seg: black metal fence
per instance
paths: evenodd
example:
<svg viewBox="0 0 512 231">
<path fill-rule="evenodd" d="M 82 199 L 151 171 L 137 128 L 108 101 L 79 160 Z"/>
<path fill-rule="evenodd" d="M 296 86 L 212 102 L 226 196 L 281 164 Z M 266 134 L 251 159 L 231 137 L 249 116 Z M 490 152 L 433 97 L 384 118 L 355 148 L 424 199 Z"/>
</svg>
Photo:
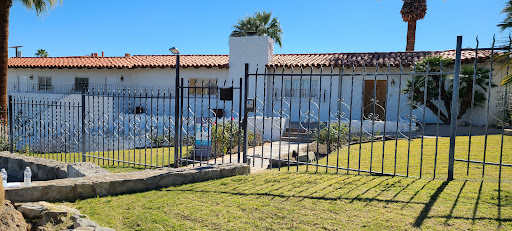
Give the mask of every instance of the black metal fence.
<svg viewBox="0 0 512 231">
<path fill-rule="evenodd" d="M 92 86 L 83 89 L 81 93 L 57 94 L 52 98 L 47 96 L 43 97 L 37 94 L 18 94 L 9 96 L 9 126 L 2 127 L 2 137 L 7 143 L 6 148 L 12 151 L 40 157 L 68 162 L 90 161 L 102 165 L 123 165 L 145 167 L 157 167 L 192 164 L 208 164 L 217 163 L 217 146 L 211 144 L 212 136 L 209 130 L 212 125 L 232 122 L 231 116 L 239 117 L 233 106 L 233 101 L 220 100 L 221 89 L 229 89 L 231 93 L 241 90 L 239 86 L 235 86 L 233 81 L 216 85 L 207 84 L 195 86 L 180 86 L 180 90 L 186 94 L 178 99 L 182 104 L 179 115 L 175 112 L 176 96 L 172 88 L 150 88 L 146 87 L 130 88 L 126 86 L 122 88 L 106 87 L 96 88 Z M 196 139 L 201 140 L 201 135 L 212 150 L 201 154 L 201 148 L 197 148 Z M 176 137 L 176 119 L 181 120 L 182 128 Z M 196 138 L 195 132 L 201 134 Z M 237 103 L 242 102 L 238 97 Z"/>
<path fill-rule="evenodd" d="M 324 67 L 267 67 L 251 71 L 247 63 L 245 79 L 233 80 L 205 80 L 177 78 L 177 90 L 167 87 L 88 86 L 80 92 L 68 92 L 42 97 L 32 94 L 14 94 L 9 97 L 9 122 L 0 127 L 3 149 L 9 147 L 11 151 L 68 162 L 89 161 L 102 165 L 129 165 L 145 167 L 181 166 L 239 162 L 250 163 L 254 170 L 267 168 L 285 171 L 343 172 L 347 173 L 449 179 L 460 178 L 512 179 L 512 150 L 506 145 L 512 141 L 505 131 L 510 125 L 511 99 L 510 88 L 497 84 L 509 73 L 507 69 L 499 68 L 496 59 L 503 49 L 498 47 L 462 49 L 459 37 L 455 61 L 433 56 L 411 66 L 372 65 L 368 63 L 358 66 L 343 63 Z M 461 53 L 474 55 L 474 63 L 462 62 Z M 489 59 L 484 60 L 478 55 L 484 51 Z"/>
<path fill-rule="evenodd" d="M 508 87 L 498 85 L 509 70 L 497 67 L 496 59 L 504 49 L 499 47 L 461 49 L 462 37 L 458 37 L 455 61 L 433 56 L 411 66 L 376 65 L 368 62 L 360 66 L 343 63 L 337 66 L 260 68 L 246 75 L 246 81 L 253 87 L 248 90 L 248 100 L 254 104 L 254 110 L 247 111 L 250 131 L 272 141 L 264 145 L 250 148 L 246 151 L 252 165 L 290 171 L 337 172 L 429 178 L 459 179 L 463 178 L 512 179 L 512 153 L 507 145 L 512 139 L 505 135 L 505 128 L 510 126 L 510 96 Z M 474 63 L 462 63 L 461 52 L 473 55 Z M 480 53 L 486 53 L 488 58 L 483 62 Z"/>
</svg>

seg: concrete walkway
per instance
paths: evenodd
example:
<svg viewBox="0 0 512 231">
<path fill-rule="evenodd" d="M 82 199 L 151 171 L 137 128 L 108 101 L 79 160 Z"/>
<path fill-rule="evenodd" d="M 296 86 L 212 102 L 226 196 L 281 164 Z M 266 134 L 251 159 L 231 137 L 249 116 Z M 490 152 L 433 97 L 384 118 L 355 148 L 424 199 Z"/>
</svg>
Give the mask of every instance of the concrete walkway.
<svg viewBox="0 0 512 231">
<path fill-rule="evenodd" d="M 268 168 L 270 162 L 269 161 L 270 158 L 275 159 L 279 159 L 279 157 L 285 160 L 288 154 L 298 150 L 300 148 L 306 147 L 308 143 L 300 143 L 284 141 L 275 141 L 270 143 L 266 143 L 262 146 L 252 147 L 248 148 L 248 158 L 250 161 L 251 173 L 262 171 Z M 231 154 L 231 162 L 238 162 L 238 154 Z M 223 157 L 225 162 L 229 162 L 230 158 L 230 154 Z M 217 163 L 222 163 L 222 157 L 217 158 Z M 244 156 L 242 152 L 240 156 Z"/>
</svg>

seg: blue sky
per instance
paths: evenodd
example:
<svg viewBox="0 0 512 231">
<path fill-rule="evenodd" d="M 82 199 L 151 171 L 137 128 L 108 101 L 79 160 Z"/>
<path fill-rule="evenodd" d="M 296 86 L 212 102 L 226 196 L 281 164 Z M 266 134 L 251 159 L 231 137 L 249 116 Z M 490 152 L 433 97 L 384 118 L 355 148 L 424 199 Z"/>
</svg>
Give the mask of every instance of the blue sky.
<svg viewBox="0 0 512 231">
<path fill-rule="evenodd" d="M 168 47 L 177 46 L 183 54 L 228 54 L 228 36 L 237 20 L 260 10 L 270 11 L 280 20 L 284 32 L 283 47 L 276 46 L 275 53 L 311 53 L 404 51 L 407 25 L 402 19 L 400 13 L 402 0 L 368 0 L 280 1 L 276 0 L 264 1 L 192 1 L 151 0 L 147 1 L 121 0 L 66 0 L 45 15 L 37 17 L 35 13 L 26 9 L 16 0 L 10 14 L 10 32 L 9 45 L 23 45 L 24 56 L 33 56 L 37 49 L 43 48 L 49 52 L 50 56 L 74 56 L 105 52 L 105 56 L 122 56 L 126 53 L 137 54 L 169 54 Z M 464 47 L 475 46 L 475 36 L 479 36 L 481 46 L 489 46 L 494 33 L 499 41 L 508 36 L 508 32 L 501 33 L 496 26 L 504 17 L 500 12 L 506 0 L 428 0 L 428 10 L 425 18 L 417 23 L 416 50 L 439 50 L 454 49 L 457 35 L 464 35 Z M 10 56 L 14 55 L 14 50 L 10 49 Z"/>
</svg>

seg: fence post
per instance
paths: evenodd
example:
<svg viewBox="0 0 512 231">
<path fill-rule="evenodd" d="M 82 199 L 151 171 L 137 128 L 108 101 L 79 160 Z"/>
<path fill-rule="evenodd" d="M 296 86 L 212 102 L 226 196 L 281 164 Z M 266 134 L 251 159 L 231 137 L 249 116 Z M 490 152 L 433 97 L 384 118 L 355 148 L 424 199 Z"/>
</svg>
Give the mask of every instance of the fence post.
<svg viewBox="0 0 512 231">
<path fill-rule="evenodd" d="M 85 90 L 86 89 L 82 90 L 81 107 L 82 112 L 81 119 L 81 133 L 82 137 L 81 141 L 82 149 L 82 162 L 86 162 L 86 135 L 85 133 L 86 129 L 86 125 L 85 121 L 86 115 L 85 98 Z"/>
<path fill-rule="evenodd" d="M 462 36 L 457 36 L 456 54 L 455 61 L 454 73 L 453 86 L 453 90 L 451 106 L 450 136 L 449 158 L 448 167 L 448 181 L 454 180 L 454 157 L 456 136 L 457 122 L 458 107 L 459 95 L 460 80 L 461 58 L 462 40 Z"/>
<path fill-rule="evenodd" d="M 174 163 L 174 167 L 177 168 L 179 167 L 178 158 L 179 150 L 178 152 L 179 145 L 181 137 L 179 137 L 180 129 L 181 131 L 180 122 L 181 121 L 180 114 L 180 93 L 179 89 L 180 83 L 179 71 L 180 61 L 180 56 L 178 53 L 176 56 L 176 66 L 175 87 L 175 132 Z"/>
<path fill-rule="evenodd" d="M 12 95 L 9 95 L 8 98 L 8 115 L 9 133 L 9 149 L 10 153 L 13 153 L 14 151 L 14 138 L 13 140 L 14 132 L 13 111 L 13 109 L 14 111 Z"/>
<path fill-rule="evenodd" d="M 248 97 L 249 81 L 249 64 L 245 62 L 245 69 L 244 96 L 243 100 L 244 106 L 244 114 L 243 123 L 242 125 L 244 142 L 243 147 L 243 163 L 247 163 L 247 159 L 248 141 L 248 118 L 247 101 Z"/>
</svg>

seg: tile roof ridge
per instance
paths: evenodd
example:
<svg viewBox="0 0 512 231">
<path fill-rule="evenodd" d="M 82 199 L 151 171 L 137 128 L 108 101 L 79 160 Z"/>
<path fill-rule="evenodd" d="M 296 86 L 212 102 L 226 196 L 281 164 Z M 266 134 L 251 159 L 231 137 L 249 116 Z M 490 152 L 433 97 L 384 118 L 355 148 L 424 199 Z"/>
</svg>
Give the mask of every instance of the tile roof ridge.
<svg viewBox="0 0 512 231">
<path fill-rule="evenodd" d="M 382 52 L 339 52 L 331 53 L 333 52 L 325 53 L 297 53 L 277 54 L 273 54 L 276 55 L 281 55 L 285 56 L 290 55 L 327 55 L 346 54 L 388 54 L 401 53 L 405 54 L 410 53 L 433 53 L 431 52 L 438 53 L 445 52 L 456 51 L 453 49 L 451 50 L 441 50 L 421 51 L 402 51 Z"/>
<path fill-rule="evenodd" d="M 181 57 L 186 56 L 230 56 L 226 54 L 182 54 L 180 55 Z M 163 57 L 171 56 L 171 57 L 176 55 L 164 54 L 166 55 L 154 55 L 148 54 L 150 55 L 132 55 L 132 57 L 139 56 L 165 56 Z"/>
</svg>

